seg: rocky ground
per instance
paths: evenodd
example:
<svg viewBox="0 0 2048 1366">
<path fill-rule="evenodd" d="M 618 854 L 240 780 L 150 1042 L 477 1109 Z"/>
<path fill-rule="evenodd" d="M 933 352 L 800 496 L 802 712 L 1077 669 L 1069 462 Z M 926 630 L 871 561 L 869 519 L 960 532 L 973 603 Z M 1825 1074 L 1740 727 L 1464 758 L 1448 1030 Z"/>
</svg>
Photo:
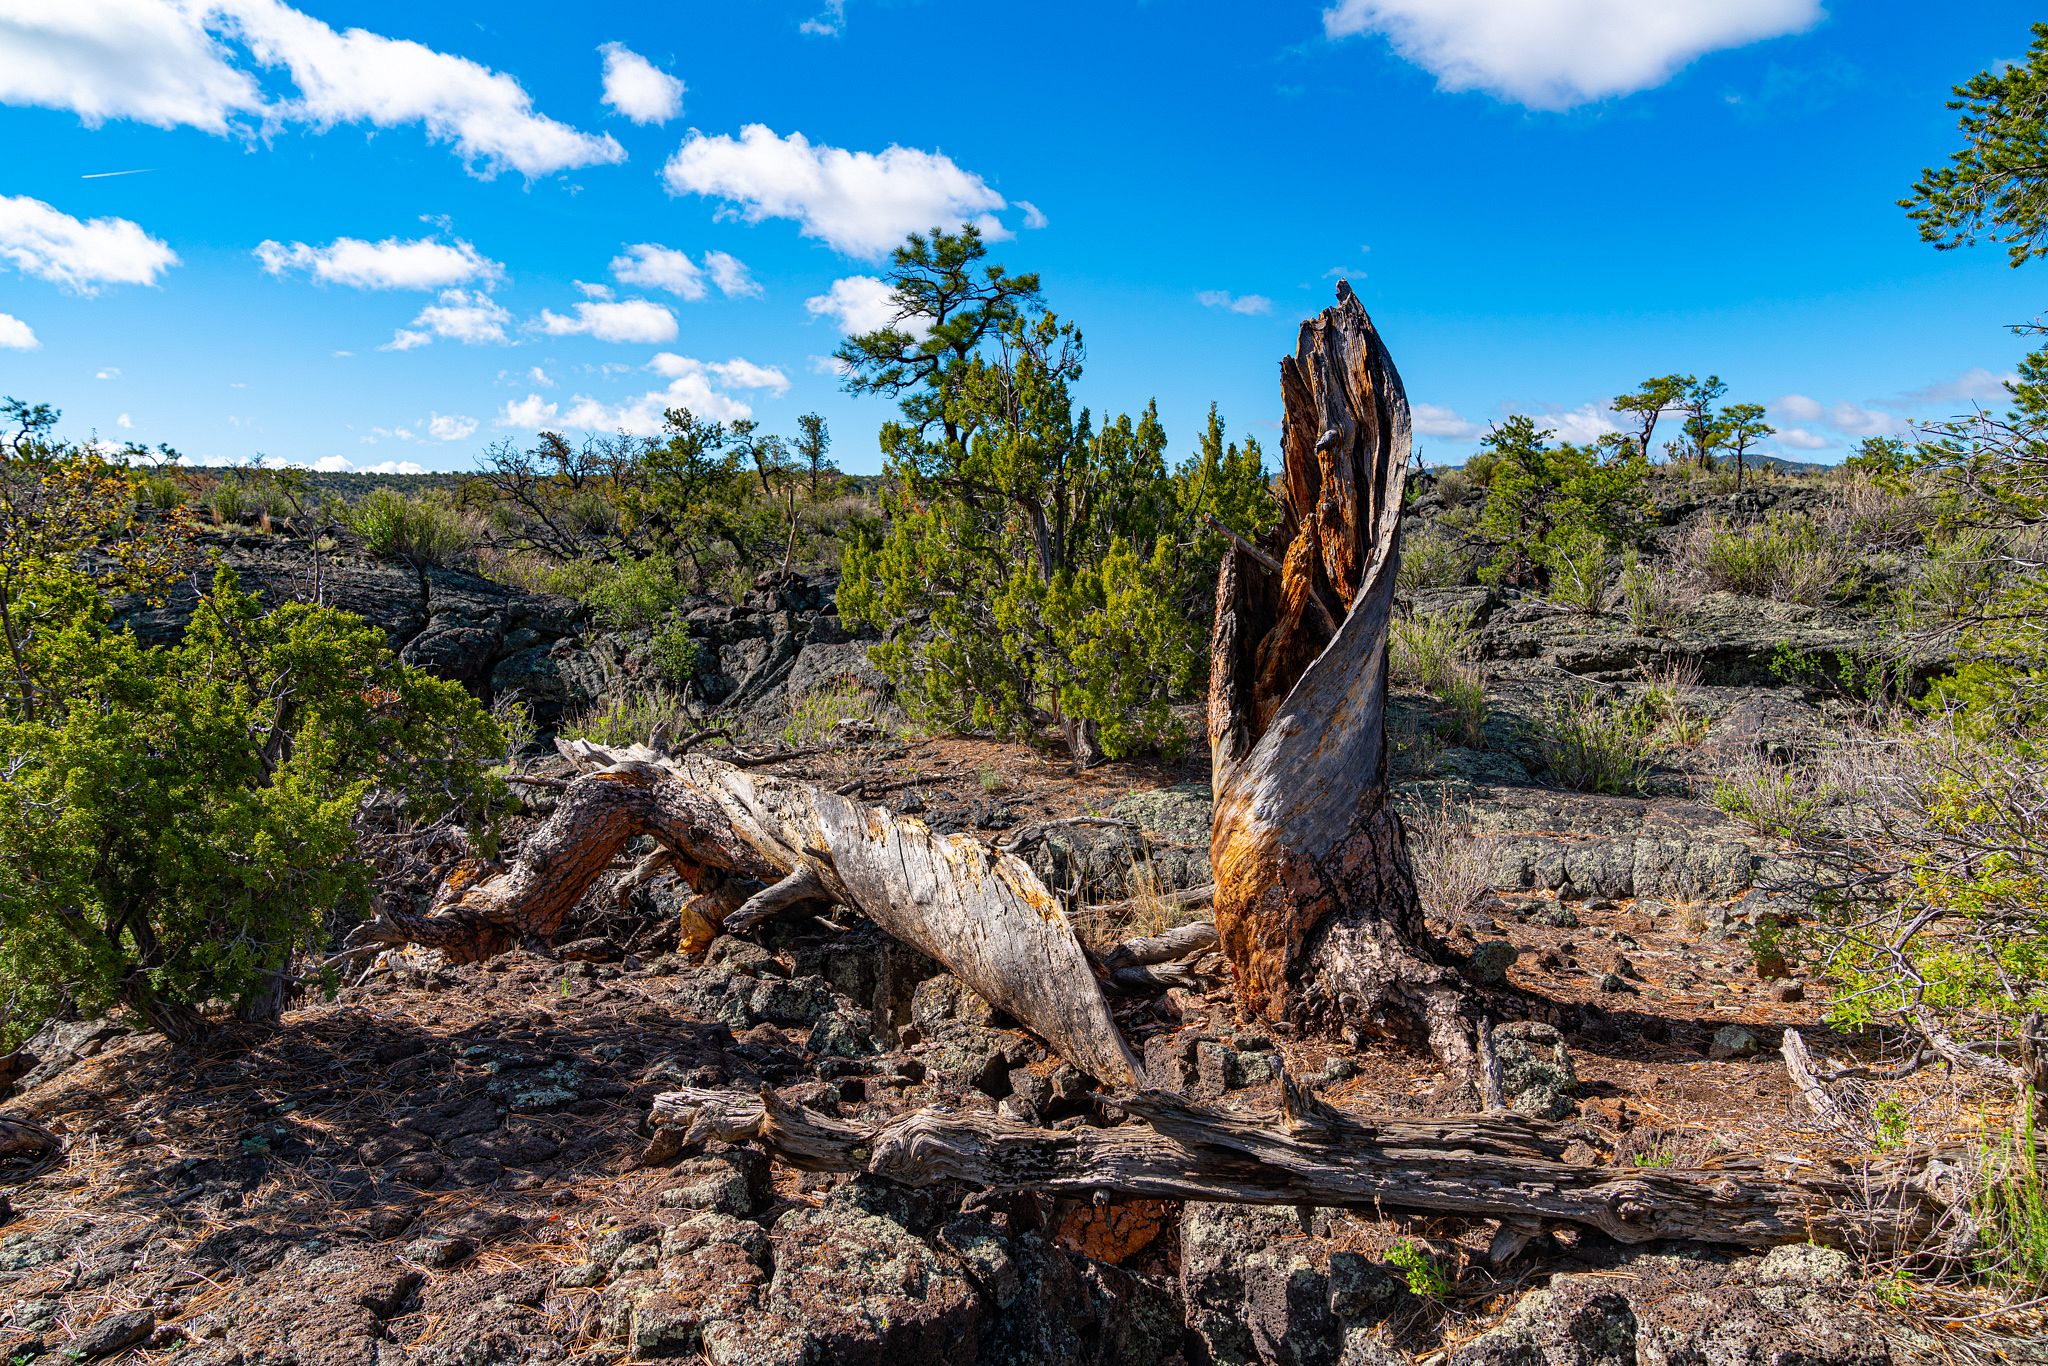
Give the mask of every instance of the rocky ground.
<svg viewBox="0 0 2048 1366">
<path fill-rule="evenodd" d="M 602 885 L 557 946 L 456 969 L 395 953 L 330 999 L 303 1002 L 278 1029 L 191 1053 L 104 1022 L 62 1022 L 30 1046 L 41 1062 L 0 1104 L 63 1135 L 65 1152 L 0 1189 L 0 1350 L 11 1362 L 432 1363 L 677 1359 L 730 1363 L 1342 1363 L 1827 1366 L 1912 1360 L 1940 1352 L 1870 1268 L 1808 1245 L 1758 1255 L 1685 1247 L 1626 1248 L 1561 1230 L 1495 1268 L 1484 1222 L 1383 1220 L 1364 1212 L 1004 1197 L 792 1172 L 747 1145 L 667 1156 L 649 1149 L 651 1098 L 678 1085 L 777 1089 L 819 1111 L 862 1120 L 938 1103 L 1059 1126 L 1102 1122 L 1083 1079 L 925 960 L 863 925 L 798 918 L 688 960 L 671 952 L 681 887 L 662 879 L 624 899 Z M 1826 1030 L 1810 963 L 1761 963 L 1748 930 L 1764 917 L 1796 921 L 1778 846 L 1701 800 L 1729 759 L 1827 732 L 1849 702 L 1784 682 L 1774 660 L 1863 648 L 1875 628 L 1855 614 L 1704 594 L 1668 635 L 1637 636 L 1620 614 L 1576 615 L 1513 593 L 1466 587 L 1412 593 L 1413 610 L 1468 612 L 1488 677 L 1490 716 L 1476 746 L 1435 739 L 1436 702 L 1410 691 L 1393 699 L 1397 792 L 1414 828 L 1444 828 L 1491 890 L 1436 915 L 1433 925 L 1514 1012 L 1499 1031 L 1517 1109 L 1577 1124 L 1581 1161 L 1793 1171 L 1837 1150 L 1806 1118 L 1775 1052 L 1788 1025 L 1837 1055 L 1855 1048 Z M 780 770 L 995 839 L 1078 814 L 1125 823 L 1044 830 L 1025 850 L 1094 943 L 1203 913 L 1175 895 L 1207 883 L 1208 774 L 1197 743 L 1185 759 L 1111 763 L 1078 775 L 1026 746 L 912 734 L 885 712 Z M 603 695 L 650 685 L 645 638 L 599 639 L 567 603 L 436 570 L 424 609 L 411 573 L 341 556 L 314 568 L 302 545 L 251 533 L 218 542 L 243 575 L 279 597 L 311 591 L 382 623 L 407 656 L 493 697 L 521 696 L 550 727 Z M 1354 1050 L 1240 1018 L 1226 993 L 1175 991 L 1122 1017 L 1155 1082 L 1245 1114 L 1275 1114 L 1282 1069 L 1347 1110 L 1424 1112 L 1448 1103 L 1427 1060 L 1392 1046 Z M 692 696 L 755 737 L 773 736 L 814 691 L 880 684 L 832 610 L 829 577 L 796 577 L 683 614 L 705 664 Z M 1547 786 L 1535 733 L 1556 698 L 1584 688 L 1626 700 L 1668 660 L 1688 661 L 1683 741 L 1661 750 L 1645 796 L 1595 796 Z M 168 635 L 182 610 L 176 601 L 137 624 Z M 1672 529 L 1719 505 L 1667 506 Z M 1749 515 L 1798 491 L 1740 495 Z"/>
</svg>

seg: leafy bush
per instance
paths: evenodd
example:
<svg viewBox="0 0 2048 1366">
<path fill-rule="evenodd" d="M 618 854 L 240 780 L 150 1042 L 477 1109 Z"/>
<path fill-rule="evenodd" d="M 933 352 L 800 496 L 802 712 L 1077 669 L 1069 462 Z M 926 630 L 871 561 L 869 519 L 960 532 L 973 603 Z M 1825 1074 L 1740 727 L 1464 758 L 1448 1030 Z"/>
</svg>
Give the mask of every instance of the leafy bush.
<svg viewBox="0 0 2048 1366">
<path fill-rule="evenodd" d="M 1452 685 L 1457 666 L 1473 658 L 1479 646 L 1470 608 L 1460 607 L 1438 613 L 1397 616 L 1390 625 L 1388 650 L 1389 674 L 1394 681 L 1415 684 L 1427 691 L 1441 695 Z"/>
<path fill-rule="evenodd" d="M 1541 587 L 1563 563 L 1577 570 L 1583 591 L 1594 543 L 1612 554 L 1635 542 L 1650 511 L 1644 460 L 1631 448 L 1548 444 L 1551 434 L 1525 416 L 1514 416 L 1492 428 L 1482 442 L 1490 459 L 1485 481 L 1487 493 L 1478 526 L 1496 552 L 1480 576 L 1489 582 L 1527 588 Z"/>
<path fill-rule="evenodd" d="M 590 610 L 595 624 L 604 629 L 622 631 L 649 626 L 666 615 L 685 596 L 685 588 L 674 562 L 663 556 L 650 556 L 640 559 L 592 566 L 577 583 L 565 581 L 565 588 Z"/>
<path fill-rule="evenodd" d="M 656 670 L 667 682 L 679 686 L 685 685 L 692 681 L 703 666 L 703 651 L 686 626 L 671 624 L 656 630 L 650 644 L 651 658 Z"/>
<path fill-rule="evenodd" d="M 491 720 L 460 687 L 399 664 L 379 630 L 346 613 L 296 602 L 267 613 L 222 569 L 177 646 L 155 651 L 110 626 L 103 601 L 86 592 L 65 631 L 43 641 L 34 667 L 62 684 L 45 691 L 33 713 L 14 705 L 0 712 L 0 747 L 13 758 L 0 787 L 0 966 L 8 1026 L 17 1032 L 66 1001 L 88 1011 L 123 1002 L 173 1038 L 197 1038 L 217 1011 L 274 1019 L 292 958 L 318 945 L 329 916 L 367 903 L 369 873 L 353 824 L 374 780 L 422 820 L 457 808 L 476 814 L 496 793 L 488 771 L 503 745 Z"/>
<path fill-rule="evenodd" d="M 1582 530 L 1555 533 L 1545 546 L 1543 557 L 1549 572 L 1549 596 L 1556 601 L 1586 614 L 1597 615 L 1604 610 L 1607 599 L 1607 585 L 1614 554 L 1606 539 L 1595 533 Z"/>
<path fill-rule="evenodd" d="M 420 569 L 452 567 L 462 561 L 475 544 L 474 532 L 458 510 L 438 500 L 405 495 L 386 486 L 374 489 L 348 512 L 347 520 L 371 555 Z"/>
<path fill-rule="evenodd" d="M 1811 518 L 1776 512 L 1764 521 L 1741 527 L 1702 527 L 1682 546 L 1682 553 L 1712 588 L 1788 602 L 1817 605 L 1852 591 L 1858 575 L 1855 549 L 1830 536 Z"/>
<path fill-rule="evenodd" d="M 135 483 L 135 504 L 138 509 L 169 511 L 183 506 L 187 500 L 186 489 L 174 476 L 158 473 L 139 476 Z"/>
<path fill-rule="evenodd" d="M 1432 526 L 1424 526 L 1414 535 L 1404 539 L 1397 578 L 1398 586 L 1407 589 L 1456 587 L 1465 584 L 1471 576 L 1474 562 L 1461 539 L 1448 535 Z"/>
<path fill-rule="evenodd" d="M 1639 707 L 1601 699 L 1588 690 L 1554 700 L 1544 712 L 1535 740 L 1544 765 L 1559 784 L 1581 791 L 1630 796 L 1642 792 L 1656 751 L 1653 720 Z"/>
<path fill-rule="evenodd" d="M 649 690 L 613 694 L 564 722 L 560 732 L 563 736 L 609 746 L 627 746 L 648 741 L 659 729 L 676 739 L 696 728 L 698 719 L 696 711 L 682 694 L 660 686 Z"/>
</svg>

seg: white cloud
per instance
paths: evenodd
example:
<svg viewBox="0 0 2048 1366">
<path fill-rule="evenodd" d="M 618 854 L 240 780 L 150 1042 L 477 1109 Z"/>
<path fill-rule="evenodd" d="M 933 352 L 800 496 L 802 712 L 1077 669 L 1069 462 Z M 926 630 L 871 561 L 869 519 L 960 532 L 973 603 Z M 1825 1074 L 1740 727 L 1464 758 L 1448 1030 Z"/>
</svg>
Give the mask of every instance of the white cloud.
<svg viewBox="0 0 2048 1366">
<path fill-rule="evenodd" d="M 705 264 L 721 293 L 727 297 L 762 297 L 764 288 L 755 280 L 747 266 L 736 257 L 721 251 L 711 251 L 705 255 Z"/>
<path fill-rule="evenodd" d="M 1254 294 L 1235 296 L 1224 290 L 1206 290 L 1197 292 L 1196 299 L 1204 307 L 1222 309 L 1241 315 L 1263 315 L 1272 312 L 1272 300 L 1265 296 Z"/>
<path fill-rule="evenodd" d="M 1777 430 L 1773 439 L 1777 444 L 1794 449 L 1808 451 L 1824 449 L 1833 444 L 1829 439 L 1797 427 L 1789 427 Z"/>
<path fill-rule="evenodd" d="M 263 100 L 252 78 L 230 65 L 230 55 L 203 26 L 207 6 L 151 0 L 71 0 L 61 3 L 0 3 L 0 103 L 69 110 L 91 127 L 110 119 L 130 119 L 163 128 L 190 126 L 217 134 L 227 132 L 232 115 L 262 110 Z"/>
<path fill-rule="evenodd" d="M 28 351 L 39 349 L 41 344 L 30 325 L 9 313 L 0 312 L 0 349 Z"/>
<path fill-rule="evenodd" d="M 1788 394 L 1773 400 L 1769 407 L 1773 415 L 1796 423 L 1821 425 L 1851 436 L 1896 435 L 1907 430 L 1911 423 L 1898 415 L 1848 402 L 1824 404 L 1806 395 Z"/>
<path fill-rule="evenodd" d="M 405 475 L 419 475 L 427 472 L 423 466 L 411 461 L 387 460 L 379 463 L 357 467 L 355 472 L 366 474 Z"/>
<path fill-rule="evenodd" d="M 331 473 L 344 473 L 353 471 L 353 465 L 345 456 L 337 455 L 322 456 L 312 462 L 311 468 L 318 472 Z"/>
<path fill-rule="evenodd" d="M 680 114 L 686 87 L 682 81 L 656 67 L 644 57 L 613 41 L 598 49 L 604 55 L 603 102 L 638 125 L 660 124 Z"/>
<path fill-rule="evenodd" d="M 1451 408 L 1432 404 L 1419 403 L 1412 406 L 1411 414 L 1415 431 L 1423 436 L 1453 440 L 1468 440 L 1483 434 L 1483 427 L 1462 417 Z"/>
<path fill-rule="evenodd" d="M 129 430 L 133 428 L 133 422 L 130 414 L 123 412 L 118 415 L 116 421 L 118 427 L 124 430 Z"/>
<path fill-rule="evenodd" d="M 465 416 L 446 416 L 434 413 L 427 424 L 427 435 L 433 439 L 443 441 L 459 441 L 471 436 L 477 429 L 479 424 L 476 418 Z"/>
<path fill-rule="evenodd" d="M 437 337 L 469 344 L 500 343 L 507 341 L 506 325 L 511 321 L 511 314 L 487 294 L 457 288 L 443 291 L 437 303 L 423 308 L 407 329 L 402 329 L 381 349 L 404 351 L 427 345 Z"/>
<path fill-rule="evenodd" d="M 527 376 L 530 382 L 540 387 L 549 388 L 555 387 L 555 382 L 542 367 L 537 365 L 530 368 Z"/>
<path fill-rule="evenodd" d="M 1400 56 L 1432 72 L 1446 91 L 1480 90 L 1536 108 L 1557 109 L 1658 86 L 1703 54 L 1805 30 L 1823 18 L 1821 0 L 1483 0 L 1339 0 L 1324 11 L 1324 28 L 1331 39 L 1374 32 L 1386 36 Z"/>
<path fill-rule="evenodd" d="M 818 15 L 802 22 L 799 26 L 800 33 L 813 36 L 837 36 L 844 30 L 846 0 L 824 0 L 824 5 Z"/>
<path fill-rule="evenodd" d="M 502 265 L 483 256 L 471 243 L 458 239 L 448 243 L 435 238 L 404 240 L 393 237 L 376 243 L 344 236 L 322 247 L 300 242 L 262 241 L 253 252 L 266 273 L 280 278 L 290 271 L 303 271 L 317 282 L 367 289 L 441 289 L 474 281 L 495 283 L 505 276 Z"/>
<path fill-rule="evenodd" d="M 608 301 L 615 297 L 613 289 L 609 285 L 578 280 L 574 282 L 575 286 L 586 298 L 603 301 Z"/>
<path fill-rule="evenodd" d="M 942 154 L 892 145 L 881 153 L 857 152 L 812 143 L 800 132 L 781 137 L 763 124 L 745 126 L 739 137 L 695 135 L 685 141 L 664 166 L 664 179 L 672 194 L 692 193 L 725 199 L 748 223 L 783 217 L 798 222 L 803 233 L 851 256 L 879 260 L 911 233 L 975 222 L 992 241 L 1011 235 L 992 214 L 1008 206 L 1002 194 Z"/>
<path fill-rule="evenodd" d="M 606 342 L 657 343 L 672 340 L 678 331 L 675 315 L 666 306 L 648 300 L 633 299 L 620 301 L 583 301 L 574 305 L 575 316 L 566 316 L 543 308 L 537 326 L 548 335 L 587 335 Z"/>
<path fill-rule="evenodd" d="M 78 293 L 92 295 L 102 284 L 151 284 L 180 258 L 162 241 L 152 237 L 133 221 L 114 217 L 80 220 L 31 197 L 0 195 L 0 261 Z"/>
<path fill-rule="evenodd" d="M 686 253 L 653 243 L 641 243 L 628 247 L 623 254 L 612 259 L 609 268 L 614 278 L 622 283 L 665 290 L 687 300 L 702 300 L 707 294 L 703 270 Z"/>
<path fill-rule="evenodd" d="M 611 403 L 586 395 L 575 395 L 565 407 L 533 394 L 505 405 L 496 421 L 498 426 L 529 430 L 552 427 L 574 430 L 620 432 L 635 436 L 653 436 L 663 431 L 668 408 L 687 408 L 697 416 L 715 421 L 733 421 L 753 416 L 750 404 L 725 391 L 732 389 L 763 391 L 778 396 L 788 391 L 790 380 L 780 369 L 737 358 L 713 363 L 666 352 L 657 354 L 647 367 L 669 381 L 664 387 Z"/>
<path fill-rule="evenodd" d="M 107 381 L 119 378 L 123 371 L 118 367 L 105 367 L 95 372 L 95 380 Z"/>
<path fill-rule="evenodd" d="M 1029 230 L 1043 229 L 1049 225 L 1049 217 L 1036 205 L 1029 201 L 1019 200 L 1016 205 L 1024 214 L 1023 227 Z"/>
<path fill-rule="evenodd" d="M 535 112 L 531 98 L 516 79 L 461 57 L 354 28 L 341 32 L 276 0 L 217 0 L 232 27 L 260 64 L 285 68 L 300 93 L 282 109 L 289 116 L 323 129 L 344 123 L 366 123 L 383 129 L 419 123 L 430 139 L 451 144 L 475 173 L 488 177 L 508 167 L 530 178 L 577 167 L 623 162 L 626 153 L 612 137 L 587 134 Z"/>
<path fill-rule="evenodd" d="M 1902 402 L 1909 404 L 1998 403 L 2010 398 L 2006 385 L 2018 379 L 2016 373 L 1998 374 L 1982 367 L 1975 367 L 1949 380 L 1928 385 L 1905 394 Z"/>
<path fill-rule="evenodd" d="M 1592 404 L 1586 404 L 1573 410 L 1538 414 L 1533 419 L 1539 429 L 1547 429 L 1554 432 L 1557 440 L 1577 444 L 1590 444 L 1602 437 L 1619 432 L 1608 409 Z"/>
<path fill-rule="evenodd" d="M 929 329 L 928 319 L 921 315 L 901 319 L 891 286 L 880 278 L 862 275 L 842 278 L 834 282 L 826 294 L 806 298 L 805 307 L 812 316 L 831 318 L 843 335 L 850 336 L 892 326 L 921 338 Z"/>
</svg>

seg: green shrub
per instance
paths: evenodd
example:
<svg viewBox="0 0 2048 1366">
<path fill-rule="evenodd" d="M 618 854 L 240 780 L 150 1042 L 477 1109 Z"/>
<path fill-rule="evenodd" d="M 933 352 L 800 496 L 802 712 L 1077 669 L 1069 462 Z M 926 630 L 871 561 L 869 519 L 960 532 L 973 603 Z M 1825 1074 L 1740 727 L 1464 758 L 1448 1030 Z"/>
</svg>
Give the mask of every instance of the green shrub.
<svg viewBox="0 0 2048 1366">
<path fill-rule="evenodd" d="M 624 631 L 649 626 L 664 616 L 682 600 L 687 591 L 673 560 L 663 556 L 650 557 L 591 567 L 579 581 L 564 580 L 571 593 L 590 610 L 595 623 L 606 630 Z"/>
<path fill-rule="evenodd" d="M 460 512 L 442 501 L 406 496 L 386 486 L 374 489 L 347 513 L 347 519 L 368 552 L 377 558 L 400 562 L 421 570 L 451 567 L 461 562 L 474 546 L 475 534 Z"/>
<path fill-rule="evenodd" d="M 1771 760 L 1760 754 L 1752 754 L 1732 765 L 1715 783 L 1709 796 L 1713 804 L 1764 834 L 1794 840 L 1811 838 L 1823 832 L 1823 814 L 1830 796 L 1829 788 L 1811 774 Z"/>
<path fill-rule="evenodd" d="M 1456 587 L 1469 582 L 1473 567 L 1473 560 L 1461 539 L 1448 535 L 1434 527 L 1425 526 L 1403 542 L 1397 579 L 1398 587 L 1408 589 Z"/>
<path fill-rule="evenodd" d="M 1555 534 L 1545 546 L 1543 557 L 1549 573 L 1549 597 L 1584 614 L 1597 615 L 1604 610 L 1607 599 L 1607 584 L 1614 555 L 1606 539 L 1588 531 Z"/>
<path fill-rule="evenodd" d="M 1484 581 L 1524 588 L 1540 588 L 1563 564 L 1577 574 L 1582 599 L 1592 596 L 1586 589 L 1594 541 L 1613 554 L 1636 541 L 1651 510 L 1647 492 L 1646 464 L 1631 446 L 1550 445 L 1551 433 L 1519 414 L 1493 427 L 1483 441 L 1493 459 L 1479 525 L 1484 539 L 1496 549 L 1493 559 L 1480 573 Z M 1598 575 L 1604 584 L 1605 564 Z"/>
<path fill-rule="evenodd" d="M 2019 1093 L 2010 1125 L 1986 1142 L 1980 1156 L 1980 1170 L 1972 1206 L 1979 1229 L 1980 1250 L 1977 1258 L 1979 1274 L 2031 1297 L 2048 1291 L 2048 1191 L 2044 1186 L 2035 1121 L 2035 1097 L 2031 1088 Z"/>
<path fill-rule="evenodd" d="M 1618 795 L 1640 794 L 1647 779 L 1657 746 L 1653 738 L 1654 722 L 1641 708 L 1600 699 L 1589 691 L 1554 700 L 1543 714 L 1535 739 L 1542 761 L 1559 784 L 1582 791 Z"/>
<path fill-rule="evenodd" d="M 411 820 L 460 809 L 477 815 L 493 800 L 501 736 L 478 704 L 458 686 L 399 664 L 379 629 L 337 610 L 292 602 L 267 612 L 222 569 L 177 646 L 152 650 L 110 625 L 104 603 L 85 595 L 67 631 L 42 639 L 40 666 L 62 686 L 43 691 L 34 710 L 0 705 L 0 749 L 12 759 L 0 781 L 0 991 L 6 1028 L 17 1035 L 64 1001 L 89 1012 L 122 1002 L 173 1038 L 196 1039 L 221 1012 L 275 1019 L 293 958 L 320 945 L 331 917 L 367 906 L 371 875 L 354 824 L 373 783 L 396 795 Z"/>
<path fill-rule="evenodd" d="M 1828 534 L 1811 518 L 1774 512 L 1767 520 L 1741 527 L 1709 527 L 1688 543 L 1692 558 L 1702 576 L 1714 588 L 1786 602 L 1817 605 L 1852 591 L 1858 576 L 1855 548 Z"/>
<path fill-rule="evenodd" d="M 694 679 L 703 665 L 703 650 L 684 625 L 671 624 L 656 630 L 650 644 L 651 659 L 657 672 L 669 683 L 679 686 L 686 685 Z"/>
<path fill-rule="evenodd" d="M 138 508 L 160 511 L 169 511 L 183 506 L 186 500 L 186 492 L 182 484 L 174 477 L 159 473 L 141 475 L 135 482 L 135 503 Z"/>
<path fill-rule="evenodd" d="M 1457 665 L 1474 657 L 1479 646 L 1470 608 L 1458 607 L 1439 613 L 1395 617 L 1390 626 L 1388 652 L 1390 675 L 1395 682 L 1411 683 L 1439 696 L 1451 685 Z"/>
<path fill-rule="evenodd" d="M 1637 558 L 1631 553 L 1625 560 L 1618 584 L 1623 610 L 1632 628 L 1639 636 L 1670 637 L 1685 618 L 1682 592 L 1675 577 Z"/>
</svg>

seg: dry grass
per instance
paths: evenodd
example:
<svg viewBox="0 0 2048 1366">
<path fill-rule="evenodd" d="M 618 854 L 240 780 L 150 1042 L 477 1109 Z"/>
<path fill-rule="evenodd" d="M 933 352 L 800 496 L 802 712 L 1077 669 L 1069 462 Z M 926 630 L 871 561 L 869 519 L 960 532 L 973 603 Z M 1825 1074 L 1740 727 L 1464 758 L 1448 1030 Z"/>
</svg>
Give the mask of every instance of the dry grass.
<svg viewBox="0 0 2048 1366">
<path fill-rule="evenodd" d="M 1444 798 L 1406 823 L 1410 860 L 1424 912 L 1439 920 L 1459 914 L 1492 888 L 1490 872 L 1491 839 L 1476 834 L 1463 810 Z"/>
</svg>

